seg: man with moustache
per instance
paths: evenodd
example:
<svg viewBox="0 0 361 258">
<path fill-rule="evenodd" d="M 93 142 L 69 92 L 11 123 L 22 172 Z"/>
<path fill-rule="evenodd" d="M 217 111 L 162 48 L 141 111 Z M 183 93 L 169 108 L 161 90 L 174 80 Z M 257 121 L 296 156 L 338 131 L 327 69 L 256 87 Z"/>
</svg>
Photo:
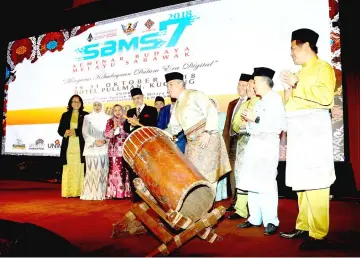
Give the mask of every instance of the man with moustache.
<svg viewBox="0 0 361 258">
<path fill-rule="evenodd" d="M 242 117 L 242 113 L 247 109 L 252 111 L 254 107 L 257 102 L 261 99 L 257 96 L 256 97 L 254 80 L 252 79 L 248 82 L 247 93 L 248 100 L 245 102 L 243 102 L 241 106 L 235 114 L 232 123 L 232 127 L 234 131 L 238 133 L 239 136 L 237 141 L 236 156 L 234 168 L 234 172 L 235 176 L 236 184 L 237 195 L 234 214 L 228 216 L 229 219 L 236 220 L 243 218 L 248 218 L 248 213 L 247 204 L 248 200 L 247 193 L 239 189 L 239 182 L 238 178 L 240 174 L 240 170 L 243 160 L 244 152 L 250 137 L 250 135 L 246 130 L 247 120 Z"/>
<path fill-rule="evenodd" d="M 281 79 L 287 86 L 285 90 L 285 105 L 287 120 L 287 140 L 286 185 L 297 191 L 299 212 L 296 221 L 295 229 L 291 232 L 281 232 L 281 237 L 289 239 L 302 238 L 307 238 L 300 246 L 301 250 L 319 249 L 326 247 L 326 240 L 329 230 L 329 219 L 330 187 L 336 179 L 334 165 L 332 135 L 332 125 L 329 111 L 334 105 L 334 92 L 336 84 L 335 74 L 331 65 L 324 61 L 319 59 L 317 55 L 318 49 L 316 45 L 319 35 L 311 29 L 303 28 L 292 32 L 291 41 L 291 51 L 293 60 L 296 65 L 302 65 L 301 69 L 295 74 L 284 70 L 281 74 Z"/>
<path fill-rule="evenodd" d="M 145 126 L 152 126 L 157 127 L 157 121 L 158 113 L 156 108 L 149 106 L 144 103 L 144 96 L 140 88 L 134 88 L 130 91 L 133 102 L 136 107 L 131 109 L 127 111 L 127 115 L 128 119 L 124 122 L 124 129 L 128 134 L 140 127 L 138 124 L 139 123 Z"/>
<path fill-rule="evenodd" d="M 150 126 L 157 127 L 157 121 L 158 113 L 156 108 L 149 106 L 144 103 L 144 97 L 142 92 L 140 88 L 133 88 L 130 92 L 135 107 L 127 111 L 127 115 L 128 119 L 124 123 L 124 130 L 128 133 L 130 133 L 139 128 L 140 128 L 139 123 L 145 126 Z M 141 198 L 136 194 L 134 185 L 133 181 L 136 177 L 135 173 L 127 163 L 126 165 L 129 171 L 129 175 L 131 183 L 132 190 L 133 196 L 133 202 L 141 201 Z"/>
</svg>

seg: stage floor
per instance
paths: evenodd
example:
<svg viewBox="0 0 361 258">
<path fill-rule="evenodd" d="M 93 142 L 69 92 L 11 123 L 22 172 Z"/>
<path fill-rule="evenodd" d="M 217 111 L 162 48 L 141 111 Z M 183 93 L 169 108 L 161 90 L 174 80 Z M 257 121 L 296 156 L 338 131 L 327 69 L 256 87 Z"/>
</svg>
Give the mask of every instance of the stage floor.
<svg viewBox="0 0 361 258">
<path fill-rule="evenodd" d="M 79 248 L 84 256 L 145 256 L 161 244 L 152 234 L 148 233 L 141 235 L 131 236 L 115 239 L 111 239 L 112 224 L 118 222 L 126 212 L 130 210 L 131 202 L 127 200 L 85 201 L 76 198 L 61 198 L 60 193 L 61 185 L 45 182 L 19 181 L 1 180 L 0 185 L 0 220 L 31 223 L 48 230 L 60 236 Z M 217 227 L 216 231 L 224 240 L 210 244 L 196 237 L 176 251 L 170 256 L 215 256 L 219 257 L 230 256 L 285 256 L 289 257 L 302 256 L 355 257 L 360 256 L 360 208 L 357 202 L 347 202 L 331 201 L 330 233 L 328 239 L 333 245 L 333 250 L 301 251 L 298 248 L 302 240 L 291 240 L 281 239 L 278 234 L 273 236 L 263 236 L 264 228 L 237 229 L 236 225 L 245 220 L 232 221 L 225 218 L 220 221 Z M 297 213 L 297 201 L 288 199 L 280 199 L 279 206 L 280 231 L 293 229 Z M 229 202 L 224 201 L 217 204 L 227 206 Z"/>
</svg>

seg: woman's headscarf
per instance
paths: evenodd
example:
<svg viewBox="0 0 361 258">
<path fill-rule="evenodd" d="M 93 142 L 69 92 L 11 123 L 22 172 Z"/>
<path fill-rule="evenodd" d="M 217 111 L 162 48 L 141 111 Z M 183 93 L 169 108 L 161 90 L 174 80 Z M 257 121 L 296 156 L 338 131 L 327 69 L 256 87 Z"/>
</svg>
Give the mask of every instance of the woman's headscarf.
<svg viewBox="0 0 361 258">
<path fill-rule="evenodd" d="M 88 115 L 87 114 L 87 119 L 91 124 L 93 127 L 100 131 L 106 130 L 105 129 L 107 121 L 107 120 L 111 117 L 106 114 L 105 114 L 103 110 L 103 106 L 101 102 L 99 101 L 95 101 L 94 100 L 93 105 L 96 103 L 99 103 L 102 107 L 100 111 L 101 112 L 95 112 L 93 107 L 93 112 Z"/>
<path fill-rule="evenodd" d="M 123 106 L 119 104 L 115 104 L 112 109 L 112 115 L 113 119 L 117 119 L 114 114 L 114 110 L 116 107 L 120 107 L 121 111 L 122 115 L 121 113 L 120 119 L 119 117 L 120 122 L 124 122 L 125 120 L 126 119 L 122 116 L 125 114 L 125 110 Z"/>
</svg>

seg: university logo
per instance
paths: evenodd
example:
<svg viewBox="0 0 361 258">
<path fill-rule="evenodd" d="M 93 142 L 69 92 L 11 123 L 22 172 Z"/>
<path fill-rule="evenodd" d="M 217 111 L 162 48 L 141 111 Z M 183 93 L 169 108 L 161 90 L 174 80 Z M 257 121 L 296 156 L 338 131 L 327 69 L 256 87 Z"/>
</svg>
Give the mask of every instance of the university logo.
<svg viewBox="0 0 361 258">
<path fill-rule="evenodd" d="M 144 24 L 147 29 L 146 31 L 151 31 L 153 26 L 154 26 L 155 23 L 150 19 L 148 19 Z"/>
<path fill-rule="evenodd" d="M 88 37 L 87 36 L 87 41 L 90 42 L 93 40 L 93 37 L 91 33 L 90 33 Z"/>
<path fill-rule="evenodd" d="M 51 149 L 60 149 L 61 145 L 59 140 L 57 139 L 57 140 L 53 142 L 55 143 L 48 143 L 48 148 Z"/>
<path fill-rule="evenodd" d="M 29 147 L 29 149 L 34 150 L 44 150 L 44 140 L 42 139 L 38 139 L 34 144 L 30 144 Z"/>
<path fill-rule="evenodd" d="M 126 25 L 121 25 L 122 27 L 123 32 L 128 35 L 131 35 L 135 30 L 137 26 L 137 23 L 139 22 L 134 22 L 136 23 L 131 24 L 133 23 L 129 23 Z"/>
<path fill-rule="evenodd" d="M 26 145 L 24 144 L 23 143 L 21 139 L 17 139 L 16 142 L 17 143 L 12 145 L 13 149 L 25 149 Z"/>
</svg>

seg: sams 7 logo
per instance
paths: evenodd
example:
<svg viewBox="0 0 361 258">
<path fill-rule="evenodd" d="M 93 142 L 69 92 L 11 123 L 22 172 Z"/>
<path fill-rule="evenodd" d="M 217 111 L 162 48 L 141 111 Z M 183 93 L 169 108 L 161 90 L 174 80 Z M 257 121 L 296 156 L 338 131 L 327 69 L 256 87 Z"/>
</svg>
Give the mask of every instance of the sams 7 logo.
<svg viewBox="0 0 361 258">
<path fill-rule="evenodd" d="M 191 11 L 188 11 L 180 13 L 172 14 L 168 20 L 159 23 L 159 32 L 149 33 L 143 36 L 136 36 L 129 39 L 110 40 L 105 42 L 102 44 L 98 43 L 90 44 L 76 50 L 76 52 L 80 54 L 79 61 L 85 60 L 89 60 L 101 57 L 108 57 L 113 55 L 118 52 L 128 51 L 132 49 L 136 50 L 145 51 L 155 50 L 164 46 L 168 48 L 176 46 L 184 32 L 186 28 L 192 25 L 194 21 L 199 18 L 192 15 Z M 167 35 L 167 31 L 170 26 L 176 26 L 172 36 Z"/>
</svg>

